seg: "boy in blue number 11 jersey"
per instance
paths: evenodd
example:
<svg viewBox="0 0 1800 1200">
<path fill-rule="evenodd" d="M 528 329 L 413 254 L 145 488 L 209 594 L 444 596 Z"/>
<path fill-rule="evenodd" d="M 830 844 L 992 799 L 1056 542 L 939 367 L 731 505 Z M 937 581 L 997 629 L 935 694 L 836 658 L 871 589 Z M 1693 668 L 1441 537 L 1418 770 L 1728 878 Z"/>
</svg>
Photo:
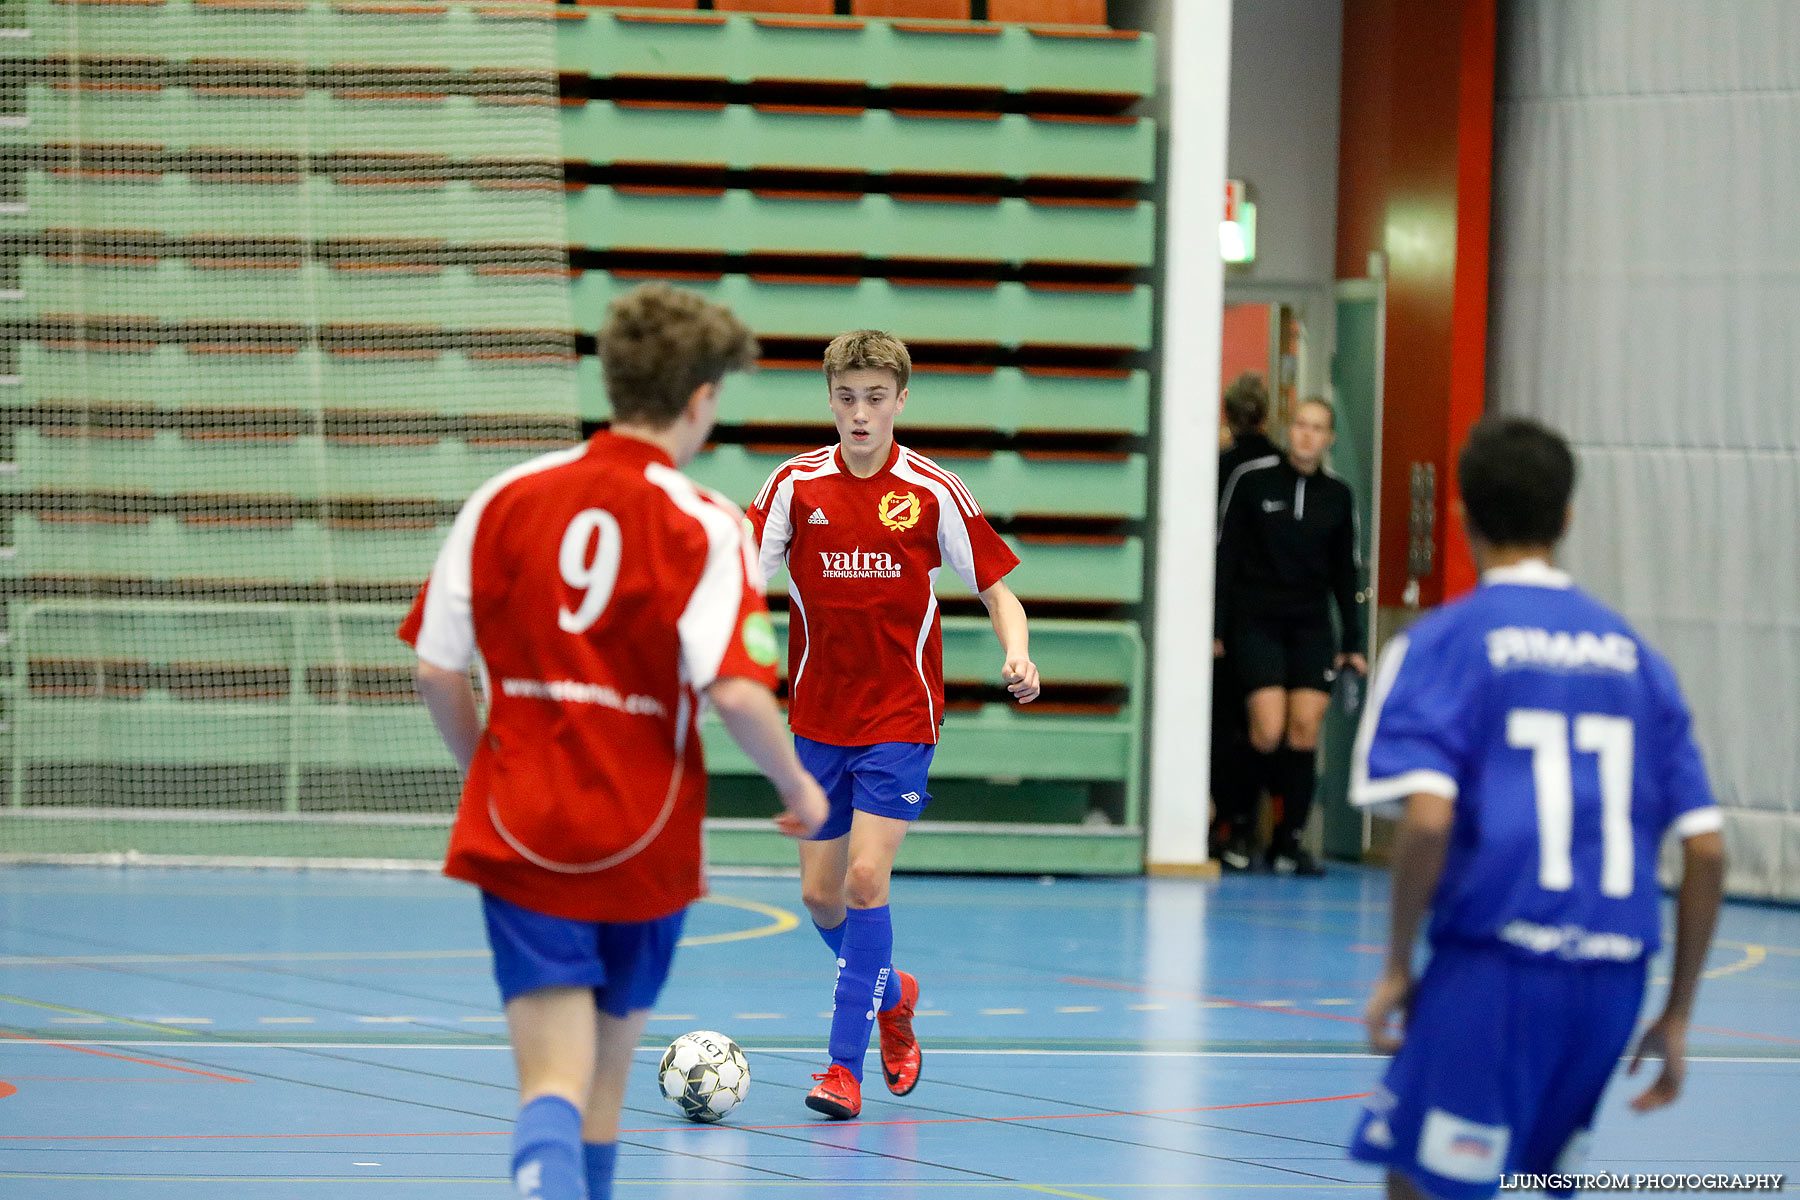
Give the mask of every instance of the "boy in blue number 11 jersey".
<svg viewBox="0 0 1800 1200">
<path fill-rule="evenodd" d="M 1661 1076 L 1631 1104 L 1643 1112 L 1674 1100 L 1685 1074 L 1685 1032 L 1720 901 L 1724 869 L 1720 811 L 1714 803 L 1677 681 L 1668 663 L 1617 615 L 1573 586 L 1549 561 L 1567 523 L 1576 465 L 1564 439 L 1529 420 L 1489 418 L 1476 427 L 1458 461 L 1462 514 L 1482 577 L 1477 591 L 1424 617 L 1385 648 L 1356 740 L 1351 799 L 1358 805 L 1404 804 L 1393 853 L 1392 916 L 1387 963 L 1367 1011 L 1372 1046 L 1395 1057 L 1353 1134 L 1351 1156 L 1387 1166 L 1389 1197 L 1477 1198 L 1494 1195 L 1504 1174 L 1565 1174 L 1575 1167 L 1603 1090 L 1636 1022 L 1659 933 L 1658 851 L 1668 830 L 1681 839 L 1684 862 L 1670 991 L 1663 1011 L 1641 1038 L 1632 1071 L 1647 1053 L 1663 1057 Z M 1411 968 L 1414 935 L 1429 908 L 1432 955 L 1415 988 Z M 1406 1020 L 1403 1042 L 1389 1030 L 1396 1015 Z"/>
</svg>

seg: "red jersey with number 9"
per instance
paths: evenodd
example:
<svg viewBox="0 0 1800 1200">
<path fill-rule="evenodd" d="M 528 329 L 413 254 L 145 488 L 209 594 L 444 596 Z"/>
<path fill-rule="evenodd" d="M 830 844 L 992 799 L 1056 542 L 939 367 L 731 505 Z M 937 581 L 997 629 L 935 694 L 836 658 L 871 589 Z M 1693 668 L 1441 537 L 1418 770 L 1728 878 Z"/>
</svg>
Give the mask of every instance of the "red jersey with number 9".
<svg viewBox="0 0 1800 1200">
<path fill-rule="evenodd" d="M 479 650 L 491 706 L 453 826 L 445 872 L 530 910 L 583 921 L 636 922 L 672 914 L 704 893 L 701 840 L 706 778 L 698 727 L 698 692 L 720 677 L 735 676 L 775 685 L 776 642 L 740 512 L 724 498 L 689 481 L 659 448 L 640 440 L 603 432 L 584 445 L 531 460 L 489 481 L 466 502 L 400 634 L 426 664 L 465 672 Z"/>
</svg>

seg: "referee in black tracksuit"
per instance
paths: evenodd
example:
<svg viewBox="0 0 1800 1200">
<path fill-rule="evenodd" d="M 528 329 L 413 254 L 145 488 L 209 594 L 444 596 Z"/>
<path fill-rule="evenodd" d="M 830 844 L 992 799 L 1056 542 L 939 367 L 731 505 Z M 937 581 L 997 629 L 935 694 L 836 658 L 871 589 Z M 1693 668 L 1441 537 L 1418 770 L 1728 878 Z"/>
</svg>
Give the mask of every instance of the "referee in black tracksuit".
<svg viewBox="0 0 1800 1200">
<path fill-rule="evenodd" d="M 1248 870 L 1253 863 L 1257 800 L 1262 784 L 1249 745 L 1244 691 L 1237 681 L 1230 656 L 1215 656 L 1212 711 L 1211 771 L 1214 820 L 1211 839 L 1214 854 L 1228 872 Z M 1268 397 L 1261 375 L 1246 371 L 1228 387 L 1223 397 L 1225 419 L 1231 435 L 1231 446 L 1220 454 L 1217 482 L 1221 502 L 1229 480 L 1245 464 L 1272 465 L 1281 458 L 1281 451 L 1267 435 Z"/>
<path fill-rule="evenodd" d="M 1240 464 L 1225 481 L 1220 504 L 1215 632 L 1246 696 L 1250 746 L 1263 760 L 1264 776 L 1283 800 L 1282 817 L 1264 859 L 1271 869 L 1305 875 L 1323 875 L 1323 868 L 1298 844 L 1314 795 L 1319 728 L 1338 669 L 1366 670 L 1359 600 L 1361 565 L 1358 553 L 1353 495 L 1349 486 L 1322 467 L 1334 438 L 1335 414 L 1326 402 L 1310 398 L 1299 405 L 1290 423 L 1287 452 L 1272 460 L 1266 455 Z M 1341 647 L 1331 627 L 1329 605 L 1336 602 L 1342 631 Z"/>
</svg>

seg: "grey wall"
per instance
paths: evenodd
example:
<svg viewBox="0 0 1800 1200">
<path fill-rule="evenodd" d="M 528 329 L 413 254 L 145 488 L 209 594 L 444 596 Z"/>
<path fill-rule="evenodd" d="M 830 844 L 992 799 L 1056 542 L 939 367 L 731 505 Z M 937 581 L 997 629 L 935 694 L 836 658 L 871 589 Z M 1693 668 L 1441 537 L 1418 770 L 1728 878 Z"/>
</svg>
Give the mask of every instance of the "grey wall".
<svg viewBox="0 0 1800 1200">
<path fill-rule="evenodd" d="M 1335 330 L 1334 277 L 1343 0 L 1237 0 L 1233 3 L 1227 174 L 1248 182 L 1258 211 L 1257 261 L 1226 270 L 1226 301 L 1276 301 L 1300 306 L 1305 335 L 1298 380 L 1301 395 L 1327 393 Z M 1170 0 L 1109 0 L 1109 20 L 1115 27 L 1140 29 L 1156 34 L 1164 54 Z M 1167 107 L 1161 94 L 1142 110 L 1163 123 Z M 1163 78 L 1181 65 L 1162 62 Z"/>
<path fill-rule="evenodd" d="M 1258 207 L 1258 261 L 1244 268 L 1233 268 L 1226 287 L 1292 285 L 1329 290 L 1335 269 L 1336 209 L 1343 0 L 1234 0 L 1232 19 L 1228 176 L 1249 181 Z M 1165 47 L 1170 0 L 1110 0 L 1108 17 L 1115 26 L 1157 33 L 1160 47 Z M 1160 96 L 1145 112 L 1163 121 L 1167 111 Z M 1180 64 L 1164 64 L 1164 71 L 1180 69 Z"/>
<path fill-rule="evenodd" d="M 1329 289 L 1335 270 L 1336 212 L 1343 0 L 1236 0 L 1233 11 L 1228 167 L 1229 177 L 1248 181 L 1258 210 L 1257 260 L 1245 268 L 1232 268 L 1227 287 L 1237 284 L 1296 284 Z"/>
</svg>

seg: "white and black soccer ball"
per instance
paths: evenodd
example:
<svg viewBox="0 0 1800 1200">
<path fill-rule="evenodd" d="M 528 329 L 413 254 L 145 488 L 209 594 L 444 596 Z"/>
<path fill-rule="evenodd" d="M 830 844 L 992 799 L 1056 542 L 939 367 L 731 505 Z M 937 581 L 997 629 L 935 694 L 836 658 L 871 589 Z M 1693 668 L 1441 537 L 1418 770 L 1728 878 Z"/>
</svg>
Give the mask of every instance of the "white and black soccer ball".
<svg viewBox="0 0 1800 1200">
<path fill-rule="evenodd" d="M 717 1122 L 742 1102 L 750 1083 L 750 1071 L 744 1054 L 732 1039 L 714 1031 L 696 1031 L 682 1035 L 669 1045 L 659 1064 L 659 1081 L 664 1095 L 692 1121 L 706 1123 Z"/>
</svg>

